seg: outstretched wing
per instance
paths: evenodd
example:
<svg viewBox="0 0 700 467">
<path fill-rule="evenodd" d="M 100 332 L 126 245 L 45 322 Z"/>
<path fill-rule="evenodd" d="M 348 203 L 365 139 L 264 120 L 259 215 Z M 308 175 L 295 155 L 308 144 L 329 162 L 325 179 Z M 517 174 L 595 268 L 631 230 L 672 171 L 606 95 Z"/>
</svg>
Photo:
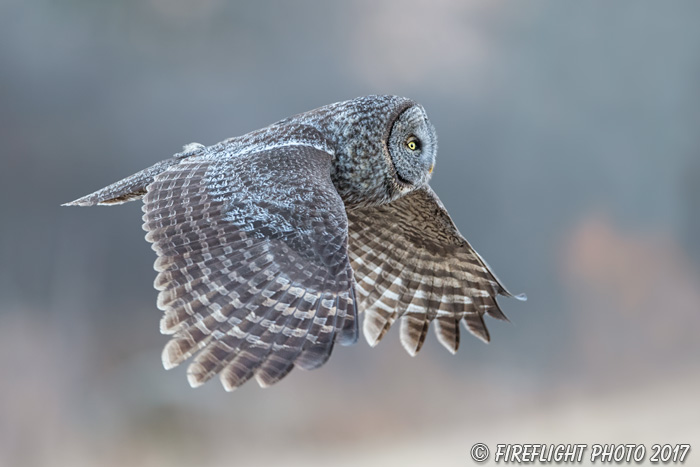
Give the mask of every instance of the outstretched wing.
<svg viewBox="0 0 700 467">
<path fill-rule="evenodd" d="M 485 313 L 497 319 L 507 320 L 496 302 L 497 294 L 511 296 L 482 259 L 459 232 L 438 197 L 428 186 L 385 205 L 348 211 L 349 225 L 349 252 L 356 279 L 358 307 L 365 312 L 363 327 L 364 334 L 370 345 L 375 346 L 396 320 L 401 317 L 400 334 L 402 345 L 413 356 L 421 349 L 431 321 L 435 320 L 438 340 L 451 352 L 456 352 L 459 344 L 459 324 L 461 320 L 471 332 L 486 342 L 490 339 L 483 317 Z"/>
<path fill-rule="evenodd" d="M 188 380 L 192 386 L 199 386 L 219 372 L 225 389 L 232 390 L 254 376 L 263 387 L 281 380 L 295 365 L 310 370 L 328 361 L 335 340 L 344 345 L 357 341 L 357 325 L 352 272 L 347 254 L 347 219 L 344 206 L 330 179 L 331 154 L 310 145 L 294 143 L 234 157 L 195 157 L 186 159 L 154 178 L 144 199 L 144 229 L 157 254 L 155 287 L 159 290 L 158 305 L 164 312 L 160 331 L 173 336 L 163 351 L 163 365 L 172 368 L 199 352 L 188 368 Z"/>
</svg>

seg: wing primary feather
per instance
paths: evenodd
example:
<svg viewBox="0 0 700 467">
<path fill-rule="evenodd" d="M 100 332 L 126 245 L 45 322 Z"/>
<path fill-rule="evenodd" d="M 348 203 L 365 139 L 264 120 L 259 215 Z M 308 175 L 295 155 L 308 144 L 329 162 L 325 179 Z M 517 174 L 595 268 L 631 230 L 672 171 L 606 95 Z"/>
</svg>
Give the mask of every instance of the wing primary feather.
<svg viewBox="0 0 700 467">
<path fill-rule="evenodd" d="M 270 276 L 276 273 L 279 268 L 265 252 L 248 263 L 244 264 L 231 271 L 225 268 L 217 270 L 214 278 L 200 282 L 199 286 L 207 286 L 204 295 L 195 289 L 178 299 L 176 304 L 167 306 L 161 321 L 161 332 L 170 334 L 192 327 L 204 315 L 212 315 L 210 310 L 214 303 L 219 308 L 216 317 L 227 317 L 229 312 L 234 308 L 231 303 L 234 296 L 240 296 L 241 287 L 254 279 L 261 279 L 270 280 Z M 251 264 L 260 269 L 249 281 L 241 282 L 244 272 L 251 269 Z M 217 278 L 225 279 L 225 282 L 218 282 Z"/>
<path fill-rule="evenodd" d="M 188 380 L 200 385 L 209 380 L 228 364 L 235 357 L 239 344 L 249 334 L 250 330 L 263 318 L 250 320 L 250 316 L 260 307 L 258 302 L 262 294 L 277 280 L 270 280 L 260 292 L 251 294 L 241 306 L 236 308 L 233 316 L 218 330 L 213 343 L 203 350 L 188 367 Z M 279 289 L 278 292 L 288 289 Z M 238 314 L 242 318 L 236 318 Z"/>
<path fill-rule="evenodd" d="M 459 348 L 460 336 L 458 321 L 454 316 L 443 316 L 445 317 L 438 316 L 435 321 L 435 333 L 439 342 L 452 354 L 456 354 Z"/>
<path fill-rule="evenodd" d="M 351 345 L 357 342 L 359 334 L 357 302 L 355 288 L 351 287 L 350 291 L 339 295 L 340 297 L 340 306 L 339 317 L 343 318 L 338 325 L 339 332 L 336 335 L 336 339 L 340 345 L 345 346 Z"/>
<path fill-rule="evenodd" d="M 437 315 L 435 319 L 435 333 L 439 342 L 452 354 L 456 354 L 459 344 L 459 316 L 461 311 L 461 305 L 455 302 L 456 297 L 448 286 L 443 283 L 438 287 L 434 287 L 434 291 L 439 300 Z M 451 270 L 450 265 L 447 261 L 444 265 L 445 269 L 443 273 L 447 276 L 451 275 Z"/>
<path fill-rule="evenodd" d="M 385 261 L 385 268 L 379 275 L 379 279 L 373 289 L 365 298 L 364 303 L 368 304 L 363 323 L 363 333 L 370 346 L 376 346 L 386 333 L 398 316 L 397 308 L 399 304 L 399 298 L 405 294 L 405 287 L 403 286 L 402 273 L 411 268 L 403 264 L 409 249 L 403 249 L 399 256 Z"/>
<path fill-rule="evenodd" d="M 178 330 L 174 337 L 167 343 L 162 353 L 163 364 L 166 369 L 170 369 L 182 363 L 207 345 L 218 335 L 223 334 L 243 320 L 235 316 L 246 307 L 244 303 L 241 307 L 236 307 L 231 300 L 231 294 L 237 294 L 237 288 L 235 288 L 227 295 L 220 295 L 214 303 L 220 306 L 219 314 L 224 316 L 226 320 L 220 321 L 208 316 L 214 323 L 209 322 L 209 325 L 213 325 L 213 329 L 209 329 L 204 323 L 209 332 L 203 333 L 198 321 L 203 320 L 195 315 L 191 316 L 191 326 Z M 253 300 L 256 296 L 248 297 L 248 301 Z M 273 283 L 270 281 L 266 287 Z"/>
<path fill-rule="evenodd" d="M 400 341 L 404 348 L 411 356 L 415 356 L 423 345 L 429 325 L 429 318 L 428 314 L 430 310 L 432 302 L 431 298 L 433 277 L 429 277 L 430 284 L 423 282 L 414 294 L 404 314 L 401 319 L 400 328 Z M 419 261 L 416 265 L 416 271 L 423 263 Z"/>
<path fill-rule="evenodd" d="M 489 307 L 486 311 L 488 315 L 496 319 L 503 321 L 510 322 L 506 315 L 501 310 L 496 297 L 493 297 L 493 306 Z"/>
<path fill-rule="evenodd" d="M 274 320 L 269 319 L 277 312 L 276 307 L 279 303 L 284 303 L 289 286 L 282 291 L 275 303 L 270 305 L 265 315 L 250 332 L 251 335 L 260 329 L 264 329 L 256 343 L 246 340 L 241 343 L 234 357 L 221 372 L 220 379 L 225 390 L 230 392 L 249 380 L 254 374 L 256 369 L 262 364 L 272 348 L 272 342 L 267 342 L 274 333 L 274 329 L 283 328 L 292 315 L 284 316 L 280 313 Z"/>
<path fill-rule="evenodd" d="M 153 286 L 158 290 L 161 291 L 173 286 L 178 286 L 190 283 L 199 278 L 210 278 L 214 271 L 218 272 L 218 268 L 229 270 L 236 267 L 236 263 L 245 261 L 244 265 L 269 253 L 270 246 L 262 242 L 237 250 L 222 248 L 216 248 L 207 251 L 208 259 L 184 257 L 177 257 L 173 258 L 160 256 L 165 259 L 161 263 L 162 269 L 155 269 L 159 271 Z"/>
<path fill-rule="evenodd" d="M 486 343 L 490 343 L 490 336 L 487 328 L 484 322 L 482 313 L 477 312 L 468 313 L 464 316 L 463 321 L 467 329 L 474 335 Z"/>
<path fill-rule="evenodd" d="M 328 293 L 323 295 L 320 301 L 317 313 L 313 320 L 309 333 L 310 336 L 316 336 L 316 341 L 313 342 L 307 338 L 303 345 L 302 351 L 295 362 L 295 365 L 305 370 L 312 370 L 318 368 L 327 362 L 330 357 L 335 339 L 336 322 L 339 297 Z"/>
<path fill-rule="evenodd" d="M 282 379 L 293 369 L 295 360 L 301 352 L 303 344 L 309 332 L 313 318 L 316 314 L 320 305 L 320 296 L 310 292 L 305 292 L 304 297 L 297 306 L 292 319 L 278 335 L 273 344 L 273 351 L 255 373 L 256 379 L 261 387 L 268 387 Z M 281 342 L 277 339 L 281 336 L 287 337 Z M 312 311 L 315 305 L 317 310 Z"/>
</svg>

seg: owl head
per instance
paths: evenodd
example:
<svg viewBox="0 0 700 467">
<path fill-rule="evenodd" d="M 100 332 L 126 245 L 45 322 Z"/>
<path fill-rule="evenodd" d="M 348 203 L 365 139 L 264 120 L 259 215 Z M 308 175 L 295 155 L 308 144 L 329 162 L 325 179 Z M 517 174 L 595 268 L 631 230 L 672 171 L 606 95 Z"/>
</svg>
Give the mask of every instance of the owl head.
<svg viewBox="0 0 700 467">
<path fill-rule="evenodd" d="M 427 184 L 431 176 L 434 167 L 437 150 L 437 136 L 434 128 L 428 119 L 424 109 L 418 104 L 414 103 L 399 113 L 393 121 L 387 142 L 387 150 L 389 154 L 391 165 L 394 169 L 397 186 L 401 192 L 411 191 Z"/>
<path fill-rule="evenodd" d="M 437 151 L 437 135 L 422 106 L 408 98 L 386 95 L 370 95 L 322 107 L 280 122 L 284 125 L 294 122 L 302 122 L 315 127 L 332 143 L 335 149 L 332 178 L 337 191 L 348 206 L 376 205 L 388 202 L 426 185 L 430 179 Z"/>
</svg>

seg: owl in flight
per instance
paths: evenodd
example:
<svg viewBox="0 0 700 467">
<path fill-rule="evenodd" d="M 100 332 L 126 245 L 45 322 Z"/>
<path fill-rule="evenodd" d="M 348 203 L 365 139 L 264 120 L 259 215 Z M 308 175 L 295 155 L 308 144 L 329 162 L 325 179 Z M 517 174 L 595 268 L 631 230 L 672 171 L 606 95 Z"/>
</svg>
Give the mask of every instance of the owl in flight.
<svg viewBox="0 0 700 467">
<path fill-rule="evenodd" d="M 143 229 L 157 254 L 155 288 L 159 291 L 157 305 L 164 312 L 160 326 L 161 332 L 172 336 L 161 354 L 164 368 L 173 368 L 196 354 L 187 371 L 188 382 L 195 388 L 219 373 L 225 390 L 233 390 L 254 376 L 263 388 L 280 380 L 294 368 L 315 369 L 326 363 L 336 342 L 345 346 L 357 342 L 359 313 L 364 312 L 363 334 L 371 346 L 376 345 L 396 320 L 400 320 L 400 341 L 409 354 L 415 355 L 421 348 L 432 321 L 439 342 L 454 354 L 459 346 L 459 322 L 483 341 L 490 341 L 483 315 L 506 321 L 496 301 L 497 294 L 512 296 L 462 235 L 429 185 L 437 150 L 436 133 L 421 105 L 397 96 L 367 96 L 318 108 L 280 121 L 265 128 L 209 146 L 193 143 L 183 147 L 183 152 L 66 205 L 82 206 L 111 205 L 143 198 Z"/>
</svg>

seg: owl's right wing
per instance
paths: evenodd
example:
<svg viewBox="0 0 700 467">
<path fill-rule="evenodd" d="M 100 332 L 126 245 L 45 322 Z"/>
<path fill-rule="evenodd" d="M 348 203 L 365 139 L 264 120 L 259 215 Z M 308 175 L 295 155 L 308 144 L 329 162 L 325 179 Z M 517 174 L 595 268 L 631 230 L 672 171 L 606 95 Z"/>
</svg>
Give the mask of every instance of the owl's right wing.
<svg viewBox="0 0 700 467">
<path fill-rule="evenodd" d="M 281 380 L 295 365 L 309 370 L 320 366 L 329 358 L 334 342 L 345 344 L 356 342 L 357 326 L 352 272 L 347 254 L 347 219 L 344 206 L 330 179 L 331 155 L 321 147 L 297 142 L 269 147 L 234 157 L 190 157 L 155 177 L 144 198 L 144 229 L 157 254 L 155 287 L 159 290 L 158 305 L 165 313 L 161 321 L 161 332 L 173 335 L 163 351 L 164 367 L 172 368 L 199 352 L 188 368 L 188 380 L 192 386 L 198 386 L 220 372 L 225 389 L 232 390 L 254 376 L 263 387 Z"/>
<path fill-rule="evenodd" d="M 456 352 L 459 344 L 459 321 L 463 322 L 466 328 L 487 343 L 490 337 L 483 319 L 484 314 L 503 320 L 507 319 L 496 302 L 496 295 L 512 296 L 499 281 L 486 263 L 459 232 L 439 199 L 430 187 L 425 187 L 385 205 L 349 210 L 349 252 L 357 283 L 358 308 L 365 313 L 363 324 L 364 334 L 370 345 L 376 345 L 396 320 L 401 318 L 400 337 L 404 348 L 413 356 L 420 350 L 431 322 L 435 320 L 438 340 L 451 352 Z M 523 294 L 515 298 L 525 299 Z"/>
</svg>

